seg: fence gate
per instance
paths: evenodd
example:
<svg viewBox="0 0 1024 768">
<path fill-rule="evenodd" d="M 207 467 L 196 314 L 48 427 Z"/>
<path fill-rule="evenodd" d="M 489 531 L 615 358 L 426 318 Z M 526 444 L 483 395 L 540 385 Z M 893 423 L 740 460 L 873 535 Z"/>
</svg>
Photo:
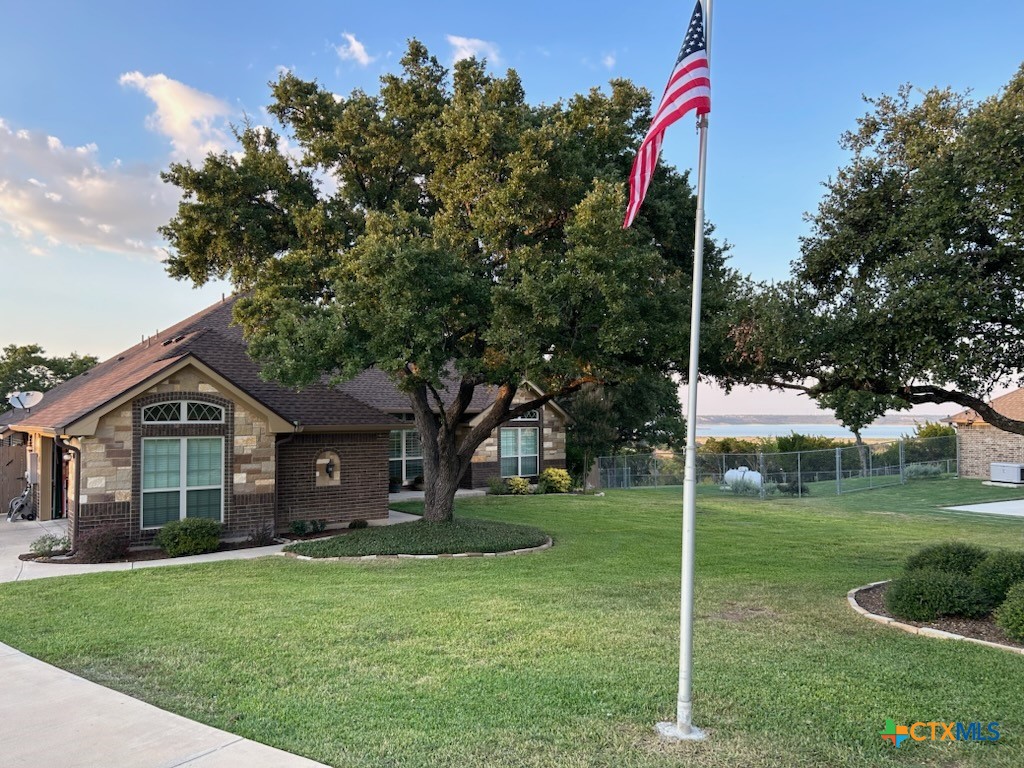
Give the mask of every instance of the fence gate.
<svg viewBox="0 0 1024 768">
<path fill-rule="evenodd" d="M 7 503 L 14 497 L 21 494 L 25 486 L 24 474 L 27 468 L 26 459 L 26 447 L 21 444 L 12 444 L 7 440 L 0 440 L 0 501 L 4 515 L 7 510 Z"/>
</svg>

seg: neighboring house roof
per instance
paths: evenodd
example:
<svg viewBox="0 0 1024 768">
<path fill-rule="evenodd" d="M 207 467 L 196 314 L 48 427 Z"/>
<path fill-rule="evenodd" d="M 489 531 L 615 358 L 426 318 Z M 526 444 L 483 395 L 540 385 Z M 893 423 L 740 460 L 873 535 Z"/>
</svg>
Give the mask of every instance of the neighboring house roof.
<svg viewBox="0 0 1024 768">
<path fill-rule="evenodd" d="M 334 387 L 319 382 L 298 392 L 260 378 L 258 365 L 248 357 L 240 329 L 231 322 L 236 296 L 208 308 L 47 392 L 43 402 L 31 410 L 15 411 L 5 414 L 3 422 L 21 428 L 65 433 L 66 428 L 114 404 L 127 393 L 160 380 L 174 370 L 192 361 L 218 375 L 284 421 L 306 428 L 386 429 L 394 426 L 394 420 L 374 407 Z"/>
<path fill-rule="evenodd" d="M 998 413 L 1015 420 L 1024 420 L 1024 387 L 993 399 L 990 404 Z M 946 419 L 947 422 L 956 425 L 974 425 L 987 423 L 974 409 L 966 409 Z"/>
</svg>

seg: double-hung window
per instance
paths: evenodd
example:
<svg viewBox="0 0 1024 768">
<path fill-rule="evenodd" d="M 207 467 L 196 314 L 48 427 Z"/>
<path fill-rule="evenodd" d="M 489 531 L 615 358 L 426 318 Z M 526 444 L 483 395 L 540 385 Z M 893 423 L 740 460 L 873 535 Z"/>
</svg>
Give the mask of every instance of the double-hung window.
<svg viewBox="0 0 1024 768">
<path fill-rule="evenodd" d="M 156 528 L 174 520 L 196 517 L 208 518 L 221 522 L 223 518 L 224 439 L 220 437 L 169 438 L 159 437 L 142 439 L 142 528 Z"/>
<path fill-rule="evenodd" d="M 526 476 L 538 475 L 538 427 L 519 427 L 517 428 L 504 428 L 500 429 L 501 477 Z"/>
<path fill-rule="evenodd" d="M 423 476 L 423 461 L 422 444 L 417 430 L 392 430 L 389 437 L 389 477 L 398 478 L 399 482 L 406 482 Z"/>
</svg>

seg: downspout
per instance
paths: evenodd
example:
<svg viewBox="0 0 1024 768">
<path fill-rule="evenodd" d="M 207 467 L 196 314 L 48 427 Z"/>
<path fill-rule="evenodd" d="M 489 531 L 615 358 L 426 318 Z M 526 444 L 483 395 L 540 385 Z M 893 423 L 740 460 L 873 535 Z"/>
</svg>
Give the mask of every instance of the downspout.
<svg viewBox="0 0 1024 768">
<path fill-rule="evenodd" d="M 70 451 L 74 457 L 75 480 L 74 485 L 74 495 L 72 501 L 74 512 L 69 532 L 69 537 L 73 548 L 76 542 L 80 523 L 79 506 L 81 482 L 81 450 L 67 442 L 59 435 L 55 435 L 54 439 L 55 445 L 59 447 L 63 451 Z"/>
<path fill-rule="evenodd" d="M 301 432 L 303 428 L 299 419 L 292 422 L 293 428 L 293 432 L 288 434 L 282 439 L 275 441 L 275 473 L 274 496 L 274 507 L 275 529 L 279 505 L 280 469 L 281 465 L 280 456 L 280 447 L 289 443 L 294 440 L 297 434 Z"/>
</svg>

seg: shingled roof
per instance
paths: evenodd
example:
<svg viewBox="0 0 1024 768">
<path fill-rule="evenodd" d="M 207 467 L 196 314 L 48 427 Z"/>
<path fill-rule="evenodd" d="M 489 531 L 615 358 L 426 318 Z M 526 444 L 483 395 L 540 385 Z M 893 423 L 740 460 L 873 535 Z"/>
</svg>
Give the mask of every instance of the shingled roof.
<svg viewBox="0 0 1024 768">
<path fill-rule="evenodd" d="M 385 372 L 375 368 L 370 368 L 350 380 L 339 385 L 343 391 L 375 408 L 388 413 L 411 413 L 411 404 L 408 396 L 397 389 Z M 497 396 L 497 388 L 485 385 L 476 387 L 470 403 L 466 410 L 467 415 L 478 414 L 490 406 Z M 444 380 L 439 393 L 443 402 L 447 405 L 453 401 L 459 387 L 459 380 L 453 376 Z"/>
<path fill-rule="evenodd" d="M 321 383 L 296 391 L 260 378 L 258 365 L 248 357 L 240 329 L 231 323 L 236 296 L 208 308 L 47 392 L 43 402 L 34 409 L 8 412 L 0 422 L 16 428 L 34 428 L 64 434 L 67 426 L 99 410 L 132 389 L 151 381 L 155 383 L 169 370 L 190 358 L 200 362 L 284 420 L 304 428 L 368 429 L 372 428 L 389 429 L 396 425 L 396 420 L 371 405 L 337 388 Z"/>
<path fill-rule="evenodd" d="M 990 403 L 991 407 L 999 413 L 1011 419 L 1018 420 L 1024 420 L 1024 387 L 1010 392 L 994 399 Z M 957 425 L 986 424 L 985 419 L 972 409 L 967 409 L 952 416 L 945 421 Z"/>
</svg>

